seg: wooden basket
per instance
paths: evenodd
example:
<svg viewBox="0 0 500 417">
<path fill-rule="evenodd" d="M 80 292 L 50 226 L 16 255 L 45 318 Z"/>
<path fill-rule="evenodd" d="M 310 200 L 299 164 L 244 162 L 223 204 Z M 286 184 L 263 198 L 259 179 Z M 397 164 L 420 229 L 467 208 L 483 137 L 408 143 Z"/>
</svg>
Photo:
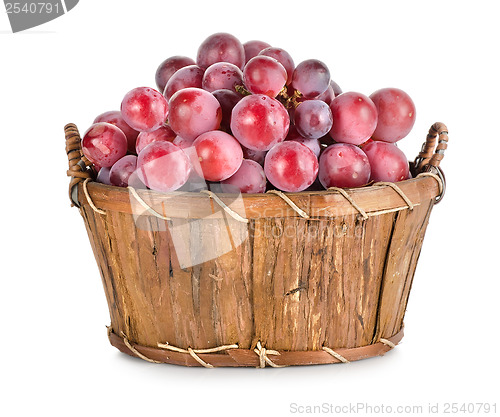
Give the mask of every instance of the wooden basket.
<svg viewBox="0 0 500 417">
<path fill-rule="evenodd" d="M 429 217 L 434 204 L 442 198 L 445 182 L 439 164 L 447 145 L 447 127 L 438 122 L 431 127 L 426 142 L 412 167 L 413 178 L 396 184 L 380 183 L 356 189 L 293 193 L 274 192 L 237 196 L 210 192 L 164 193 L 107 186 L 93 181 L 95 174 L 89 161 L 82 155 L 78 130 L 72 123 L 65 127 L 72 204 L 78 207 L 84 220 L 95 257 L 100 270 L 111 318 L 108 334 L 111 344 L 123 352 L 153 362 L 205 367 L 232 366 L 272 367 L 347 362 L 384 354 L 403 338 L 403 320 L 412 281 Z"/>
</svg>

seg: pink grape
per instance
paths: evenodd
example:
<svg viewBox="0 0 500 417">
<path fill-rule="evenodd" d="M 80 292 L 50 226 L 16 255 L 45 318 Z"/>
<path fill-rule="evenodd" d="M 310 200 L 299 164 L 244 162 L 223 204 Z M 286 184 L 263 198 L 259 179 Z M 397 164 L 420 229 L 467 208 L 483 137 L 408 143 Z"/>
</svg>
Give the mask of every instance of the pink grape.
<svg viewBox="0 0 500 417">
<path fill-rule="evenodd" d="M 227 193 L 235 193 L 239 192 L 244 193 L 264 193 L 266 189 L 266 178 L 263 167 L 253 160 L 244 159 L 239 169 L 230 177 L 225 180 L 221 181 L 223 191 Z"/>
<path fill-rule="evenodd" d="M 215 97 L 210 93 L 202 89 L 194 88 L 181 89 L 170 98 L 170 109 L 169 124 L 173 131 L 178 135 L 186 139 L 193 140 L 203 133 L 219 128 L 222 116 L 221 106 Z"/>
<path fill-rule="evenodd" d="M 232 64 L 223 62 L 219 62 L 214 64 L 207 68 L 203 76 L 202 84 L 202 88 L 210 92 L 217 90 L 224 89 L 232 90 L 236 91 L 234 87 L 243 85 L 243 73 L 238 67 Z"/>
<path fill-rule="evenodd" d="M 242 69 L 245 63 L 245 53 L 244 48 L 240 41 L 235 37 L 227 33 L 216 33 L 205 39 L 198 50 L 196 63 L 204 69 L 217 62 L 227 62 L 235 65 L 239 68 Z"/>
<path fill-rule="evenodd" d="M 139 87 L 132 90 L 126 94 L 121 104 L 121 110 L 122 116 L 126 123 L 134 129 L 140 131 L 151 131 L 155 130 L 165 123 L 168 113 L 168 104 L 165 98 L 157 91 L 151 88 L 145 87 Z"/>
<path fill-rule="evenodd" d="M 120 159 L 111 167 L 109 175 L 109 180 L 112 185 L 120 187 L 127 187 L 129 184 L 129 180 L 132 174 L 136 171 L 137 165 L 137 156 L 133 155 L 126 155 Z"/>
<path fill-rule="evenodd" d="M 98 174 L 96 180 L 97 182 L 102 183 L 107 185 L 111 185 L 110 178 L 109 179 L 110 173 L 110 167 L 104 167 L 100 169 L 99 168 Z"/>
<path fill-rule="evenodd" d="M 178 70 L 186 66 L 192 65 L 196 64 L 194 60 L 188 57 L 182 56 L 174 56 L 167 59 L 160 64 L 156 72 L 155 79 L 158 91 L 163 92 L 167 83 L 172 75 Z"/>
<path fill-rule="evenodd" d="M 258 55 L 247 62 L 243 71 L 243 81 L 247 89 L 254 94 L 265 94 L 271 97 L 276 97 L 286 84 L 287 78 L 287 74 L 285 68 L 275 59 L 270 57 Z"/>
<path fill-rule="evenodd" d="M 231 114 L 234 107 L 242 98 L 242 96 L 234 91 L 225 89 L 222 89 L 211 92 L 214 96 L 219 102 L 221 106 L 222 113 L 221 128 L 226 131 L 230 131 Z"/>
<path fill-rule="evenodd" d="M 368 183 L 370 179 L 371 170 L 369 161 L 367 155 L 355 145 L 341 143 L 337 143 L 330 146 L 324 151 L 319 160 L 319 179 L 322 185 L 326 188 L 333 187 L 348 188 L 359 187 Z"/>
<path fill-rule="evenodd" d="M 193 144 L 194 140 L 188 140 L 180 136 L 176 136 L 172 143 L 182 149 L 186 149 L 192 146 L 193 146 Z"/>
<path fill-rule="evenodd" d="M 267 151 L 260 151 L 254 150 L 247 148 L 242 145 L 243 155 L 245 159 L 251 160 L 256 162 L 262 166 L 263 166 L 265 158 Z"/>
<path fill-rule="evenodd" d="M 335 95 L 335 97 L 341 94 L 342 94 L 342 90 L 338 84 L 334 81 L 332 80 L 331 79 L 330 84 L 333 89 L 333 91 Z"/>
<path fill-rule="evenodd" d="M 294 141 L 288 141 L 275 145 L 266 155 L 264 167 L 265 173 L 269 181 L 277 188 L 283 191 L 290 192 L 296 192 L 305 190 L 314 183 L 318 173 L 318 160 L 312 151 L 304 145 Z"/>
<path fill-rule="evenodd" d="M 135 154 L 135 148 L 136 142 L 139 132 L 128 125 L 123 118 L 120 111 L 109 111 L 104 113 L 103 113 L 96 117 L 93 123 L 97 123 L 104 122 L 112 124 L 118 127 L 125 135 L 127 139 L 128 147 L 128 151 Z"/>
<path fill-rule="evenodd" d="M 320 100 L 308 100 L 299 104 L 295 110 L 294 117 L 295 126 L 300 134 L 304 137 L 310 139 L 318 139 L 328 133 L 332 127 L 333 121 L 332 113 L 328 104 Z"/>
<path fill-rule="evenodd" d="M 258 55 L 260 51 L 271 46 L 267 43 L 262 41 L 256 40 L 250 40 L 252 41 L 245 42 L 243 45 L 245 53 L 245 64 L 252 58 Z"/>
<path fill-rule="evenodd" d="M 222 131 L 214 130 L 200 135 L 193 143 L 199 160 L 199 165 L 194 168 L 199 169 L 198 174 L 208 181 L 221 181 L 226 179 L 233 175 L 240 167 L 243 160 L 243 153 L 240 145 L 236 139 L 230 135 Z"/>
<path fill-rule="evenodd" d="M 332 86 L 332 81 L 330 81 L 330 83 L 327 89 L 327 90 L 315 98 L 317 100 L 321 100 L 325 102 L 328 106 L 335 97 L 335 95 L 334 90 Z"/>
<path fill-rule="evenodd" d="M 158 141 L 164 141 L 173 142 L 176 136 L 175 132 L 167 125 L 163 125 L 155 131 L 149 132 L 141 132 L 138 136 L 136 143 L 136 153 L 139 154 L 144 147 L 153 142 Z"/>
<path fill-rule="evenodd" d="M 169 142 L 153 142 L 144 148 L 138 156 L 137 165 L 137 173 L 139 178 L 145 185 L 154 190 L 164 192 L 168 192 L 176 190 L 187 182 L 191 169 L 191 165 L 187 156 L 180 148 Z"/>
<path fill-rule="evenodd" d="M 204 70 L 196 65 L 190 65 L 180 69 L 175 73 L 172 76 L 167 83 L 163 94 L 169 101 L 173 94 L 182 89 L 190 87 L 202 88 L 202 82 L 204 74 Z"/>
<path fill-rule="evenodd" d="M 408 94 L 402 90 L 395 88 L 383 88 L 373 93 L 370 97 L 376 106 L 378 113 L 378 121 L 377 126 L 373 134 L 373 139 L 393 143 L 398 141 L 408 135 L 415 123 L 416 111 L 414 103 Z"/>
<path fill-rule="evenodd" d="M 333 125 L 329 135 L 337 142 L 347 143 L 359 145 L 371 137 L 377 125 L 377 109 L 371 99 L 361 93 L 353 92 L 347 92 L 340 95 L 333 100 L 330 105 L 333 118 Z"/>
<path fill-rule="evenodd" d="M 374 141 L 365 145 L 363 149 L 369 160 L 371 167 L 371 179 L 376 182 L 381 181 L 392 182 L 396 182 L 408 179 L 409 177 L 409 164 L 407 159 L 403 152 L 394 144 L 380 141 Z"/>
<path fill-rule="evenodd" d="M 316 157 L 319 157 L 321 150 L 321 145 L 319 139 L 308 139 L 300 135 L 296 128 L 293 124 L 289 130 L 288 134 L 285 140 L 287 141 L 292 140 L 290 141 L 295 141 L 304 145 L 313 151 Z"/>
<path fill-rule="evenodd" d="M 102 122 L 94 124 L 85 132 L 82 142 L 82 151 L 86 158 L 91 162 L 103 168 L 110 167 L 127 153 L 127 140 L 125 135 L 117 126 L 107 123 Z"/>
<path fill-rule="evenodd" d="M 294 70 L 292 80 L 292 86 L 301 93 L 306 98 L 313 98 L 323 93 L 328 88 L 330 81 L 330 73 L 328 67 L 321 61 L 314 59 L 310 59 L 300 63 Z"/>
<path fill-rule="evenodd" d="M 254 94 L 245 97 L 237 103 L 232 112 L 231 121 L 231 131 L 239 142 L 244 146 L 250 149 L 262 151 L 268 150 L 278 143 L 284 141 L 289 129 L 290 121 L 288 113 L 284 106 L 277 100 L 266 95 Z"/>
<path fill-rule="evenodd" d="M 293 72 L 295 68 L 295 65 L 293 59 L 290 54 L 286 51 L 280 48 L 273 47 L 269 47 L 259 52 L 261 53 L 257 55 L 272 57 L 282 64 L 286 71 L 287 75 L 287 79 L 286 84 L 290 85 L 292 81 Z"/>
</svg>

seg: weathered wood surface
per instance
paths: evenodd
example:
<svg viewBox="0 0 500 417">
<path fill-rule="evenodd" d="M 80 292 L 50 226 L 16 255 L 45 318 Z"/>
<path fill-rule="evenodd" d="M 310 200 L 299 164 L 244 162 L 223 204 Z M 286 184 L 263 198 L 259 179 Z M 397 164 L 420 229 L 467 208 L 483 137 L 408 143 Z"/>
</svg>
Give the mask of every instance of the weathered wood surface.
<svg viewBox="0 0 500 417">
<path fill-rule="evenodd" d="M 242 349 L 253 349 L 259 340 L 267 349 L 297 352 L 322 350 L 323 345 L 336 350 L 367 346 L 397 334 L 401 329 L 411 286 L 426 227 L 433 204 L 431 199 L 414 198 L 415 208 L 377 215 L 364 220 L 353 213 L 309 220 L 296 217 L 255 216 L 248 224 L 236 221 L 210 204 L 211 216 L 202 220 L 178 218 L 166 221 L 149 215 L 134 216 L 129 208 L 118 211 L 107 210 L 105 215 L 94 212 L 83 197 L 81 211 L 101 274 L 110 312 L 112 330 L 117 336 L 124 335 L 139 346 L 156 348 L 158 343 L 168 343 L 181 348 L 207 348 L 236 343 Z M 435 183 L 433 178 L 418 178 L 410 188 L 415 196 L 427 196 Z M 401 197 L 390 190 L 390 195 L 384 193 L 377 207 L 385 207 L 390 202 L 401 206 Z M 311 212 L 317 203 L 312 196 L 301 207 Z M 177 210 L 166 204 L 158 209 L 160 213 Z M 100 187 L 90 187 L 93 196 L 99 195 Z M 197 196 L 197 200 L 211 201 Z"/>
</svg>

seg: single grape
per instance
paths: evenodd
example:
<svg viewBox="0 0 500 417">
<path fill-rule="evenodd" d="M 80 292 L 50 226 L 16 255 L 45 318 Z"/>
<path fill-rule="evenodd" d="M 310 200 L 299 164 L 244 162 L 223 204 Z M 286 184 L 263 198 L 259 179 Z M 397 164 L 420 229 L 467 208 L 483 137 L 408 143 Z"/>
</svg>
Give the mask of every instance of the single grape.
<svg viewBox="0 0 500 417">
<path fill-rule="evenodd" d="M 221 181 L 223 193 L 264 193 L 266 189 L 266 184 L 267 182 L 264 170 L 256 161 L 244 159 L 239 169 L 230 177 L 225 180 Z"/>
<path fill-rule="evenodd" d="M 274 47 L 269 47 L 259 52 L 258 55 L 271 57 L 275 59 L 282 64 L 285 69 L 287 74 L 287 78 L 286 85 L 290 85 L 292 81 L 293 73 L 295 66 L 293 59 L 289 53 L 283 49 Z"/>
<path fill-rule="evenodd" d="M 332 81 L 330 81 L 330 83 L 327 89 L 327 90 L 315 98 L 316 100 L 320 100 L 325 102 L 328 106 L 335 97 L 335 95 L 334 90 L 332 85 Z"/>
<path fill-rule="evenodd" d="M 328 104 L 320 100 L 308 100 L 299 104 L 294 113 L 294 121 L 297 131 L 304 137 L 310 139 L 318 139 L 328 133 L 332 127 L 333 121 L 332 113 Z"/>
<path fill-rule="evenodd" d="M 110 173 L 110 167 L 104 167 L 99 169 L 98 174 L 96 180 L 97 182 L 108 185 L 111 185 L 110 178 L 109 179 Z"/>
<path fill-rule="evenodd" d="M 321 150 L 321 145 L 319 139 L 308 139 L 304 137 L 299 133 L 294 125 L 291 125 L 288 134 L 285 140 L 287 141 L 292 140 L 290 141 L 295 141 L 304 145 L 313 151 L 316 157 L 319 157 Z"/>
<path fill-rule="evenodd" d="M 126 123 L 134 129 L 140 131 L 151 131 L 155 130 L 165 123 L 168 113 L 168 104 L 164 96 L 154 89 L 146 87 L 139 87 L 132 90 L 126 94 L 121 104 L 121 110 L 122 116 Z"/>
<path fill-rule="evenodd" d="M 221 128 L 229 133 L 230 133 L 230 128 L 231 114 L 234 107 L 242 98 L 242 96 L 234 91 L 225 89 L 222 89 L 211 92 L 214 96 L 219 102 L 221 106 L 222 114 L 221 124 Z"/>
<path fill-rule="evenodd" d="M 173 94 L 182 89 L 191 87 L 198 88 L 202 88 L 202 82 L 204 74 L 204 70 L 196 65 L 190 65 L 180 69 L 175 73 L 172 76 L 167 83 L 163 93 L 169 101 Z"/>
<path fill-rule="evenodd" d="M 254 150 L 247 148 L 242 145 L 243 155 L 244 158 L 250 160 L 254 161 L 263 166 L 265 158 L 267 151 L 260 151 Z"/>
<path fill-rule="evenodd" d="M 409 172 L 409 164 L 407 159 L 403 152 L 394 144 L 380 141 L 374 141 L 365 145 L 363 149 L 369 160 L 371 167 L 371 179 L 376 182 L 381 181 L 392 182 L 396 182 L 408 179 L 410 175 Z"/>
<path fill-rule="evenodd" d="M 277 188 L 283 191 L 290 192 L 296 192 L 305 190 L 314 183 L 318 173 L 318 160 L 312 151 L 304 145 L 294 141 L 288 141 L 275 145 L 266 155 L 264 167 L 265 173 L 269 181 Z"/>
<path fill-rule="evenodd" d="M 230 135 L 221 131 L 215 130 L 201 134 L 194 142 L 193 145 L 195 147 L 199 162 L 195 169 L 200 169 L 197 173 L 208 181 L 221 181 L 230 177 L 238 170 L 242 163 L 243 159 L 243 153 L 240 145 L 236 139 Z"/>
<path fill-rule="evenodd" d="M 169 125 L 176 134 L 188 140 L 194 140 L 201 134 L 219 128 L 222 116 L 222 112 L 221 107 L 217 99 L 210 93 L 202 89 L 194 88 L 181 89 L 170 98 L 170 106 Z"/>
<path fill-rule="evenodd" d="M 232 64 L 223 62 L 219 62 L 214 64 L 207 68 L 203 76 L 202 84 L 202 88 L 210 92 L 212 92 L 216 90 L 225 89 L 236 91 L 235 87 L 243 85 L 243 73 L 238 67 Z"/>
<path fill-rule="evenodd" d="M 163 92 L 167 83 L 173 74 L 178 70 L 186 66 L 192 65 L 196 64 L 194 60 L 188 57 L 182 56 L 174 56 L 167 59 L 160 64 L 156 72 L 155 79 L 158 91 Z"/>
<path fill-rule="evenodd" d="M 284 141 L 288 132 L 290 121 L 288 113 L 284 106 L 277 100 L 266 95 L 254 94 L 245 97 L 237 103 L 232 112 L 231 121 L 231 130 L 233 134 L 240 143 L 247 148 L 260 151 L 264 151 L 268 150 L 278 143 Z"/>
<path fill-rule="evenodd" d="M 137 165 L 137 174 L 139 178 L 145 185 L 154 190 L 164 192 L 168 192 L 176 190 L 187 182 L 191 169 L 191 165 L 187 156 L 180 148 L 169 142 L 153 142 L 144 148 L 138 156 Z"/>
<path fill-rule="evenodd" d="M 101 122 L 92 125 L 85 133 L 82 140 L 82 151 L 86 158 L 91 162 L 103 168 L 110 167 L 127 153 L 127 140 L 125 135 L 117 126 L 107 123 Z"/>
<path fill-rule="evenodd" d="M 402 90 L 395 88 L 383 88 L 373 93 L 370 97 L 376 106 L 378 113 L 378 121 L 377 126 L 372 136 L 376 140 L 394 143 L 407 136 L 415 123 L 416 111 L 414 103 L 408 94 Z"/>
<path fill-rule="evenodd" d="M 276 97 L 286 84 L 287 76 L 285 68 L 274 58 L 259 55 L 248 61 L 243 70 L 243 81 L 247 89 L 254 94 L 264 94 L 274 98 Z"/>
<path fill-rule="evenodd" d="M 252 58 L 258 55 L 260 51 L 271 46 L 267 43 L 262 41 L 256 40 L 250 40 L 252 41 L 245 42 L 243 45 L 245 53 L 245 64 Z"/>
<path fill-rule="evenodd" d="M 227 33 L 216 33 L 205 39 L 198 50 L 196 63 L 204 69 L 217 62 L 227 62 L 235 65 L 242 70 L 245 63 L 245 54 L 244 47 L 238 39 L 232 35 Z"/>
<path fill-rule="evenodd" d="M 96 117 L 93 123 L 97 123 L 104 122 L 112 124 L 118 127 L 125 135 L 127 139 L 128 146 L 128 151 L 135 154 L 135 148 L 136 142 L 139 132 L 128 125 L 123 118 L 120 111 L 109 111 L 104 113 L 103 113 Z"/>
<path fill-rule="evenodd" d="M 192 146 L 193 146 L 193 144 L 194 140 L 188 140 L 182 137 L 177 135 L 173 141 L 172 143 L 182 149 L 186 149 Z"/>
<path fill-rule="evenodd" d="M 351 92 L 347 92 L 340 95 L 333 100 L 330 105 L 333 118 L 333 125 L 329 135 L 337 142 L 347 143 L 359 145 L 371 137 L 377 125 L 377 110 L 371 99 L 361 93 Z"/>
<path fill-rule="evenodd" d="M 136 171 L 137 165 L 137 156 L 133 155 L 126 155 L 120 159 L 111 167 L 109 175 L 109 180 L 112 185 L 120 187 L 128 187 L 130 178 L 132 174 Z"/>
<path fill-rule="evenodd" d="M 337 143 L 330 146 L 323 152 L 319 160 L 319 179 L 322 185 L 326 188 L 333 187 L 348 188 L 359 187 L 368 183 L 370 179 L 371 170 L 369 161 L 367 155 L 355 145 L 341 143 Z"/>
<path fill-rule="evenodd" d="M 321 61 L 314 59 L 310 59 L 300 63 L 294 70 L 292 80 L 292 86 L 301 93 L 306 98 L 313 98 L 323 93 L 328 88 L 330 81 L 330 73 L 328 67 Z"/>
<path fill-rule="evenodd" d="M 155 131 L 149 132 L 141 132 L 138 136 L 136 143 L 136 153 L 139 154 L 142 149 L 149 144 L 156 141 L 164 141 L 173 142 L 176 136 L 175 132 L 167 125 L 163 125 Z"/>
<path fill-rule="evenodd" d="M 331 79 L 330 84 L 333 89 L 335 96 L 335 97 L 341 94 L 342 94 L 342 90 L 338 84 L 334 81 L 332 80 Z"/>
</svg>

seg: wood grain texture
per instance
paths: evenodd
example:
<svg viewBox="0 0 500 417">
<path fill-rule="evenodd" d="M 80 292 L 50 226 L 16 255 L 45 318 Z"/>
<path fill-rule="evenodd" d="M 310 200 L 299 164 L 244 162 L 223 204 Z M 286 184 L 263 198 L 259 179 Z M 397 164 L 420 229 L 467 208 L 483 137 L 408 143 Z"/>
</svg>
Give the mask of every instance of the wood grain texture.
<svg viewBox="0 0 500 417">
<path fill-rule="evenodd" d="M 413 210 L 403 209 L 362 219 L 343 197 L 335 194 L 311 194 L 291 195 L 295 202 L 308 213 L 318 214 L 310 219 L 299 218 L 279 197 L 269 195 L 244 197 L 241 210 L 250 218 L 249 223 L 237 222 L 209 199 L 202 196 L 180 196 L 179 208 L 171 197 L 143 194 L 156 210 L 172 220 L 163 220 L 132 208 L 137 206 L 125 190 L 89 183 L 89 192 L 99 208 L 106 210 L 105 215 L 94 212 L 80 192 L 81 212 L 101 275 L 110 313 L 113 333 L 143 348 L 156 349 L 159 343 L 168 343 L 183 349 L 191 348 L 200 349 L 238 343 L 237 351 L 217 353 L 218 357 L 248 355 L 259 341 L 264 347 L 282 352 L 321 352 L 319 364 L 326 358 L 322 346 L 338 350 L 366 347 L 397 334 L 401 329 L 411 286 L 437 187 L 435 179 L 425 177 L 399 183 L 401 188 L 409 193 L 415 206 Z M 365 210 L 384 210 L 402 206 L 401 197 L 385 186 L 352 193 Z M 295 353 L 287 356 L 287 364 L 307 364 L 310 360 Z M 192 361 L 171 352 L 176 364 L 193 365 Z M 194 204 L 187 212 L 182 210 L 189 204 Z M 115 346 L 126 351 L 115 339 Z M 247 362 L 253 364 L 257 356 Z"/>
</svg>

